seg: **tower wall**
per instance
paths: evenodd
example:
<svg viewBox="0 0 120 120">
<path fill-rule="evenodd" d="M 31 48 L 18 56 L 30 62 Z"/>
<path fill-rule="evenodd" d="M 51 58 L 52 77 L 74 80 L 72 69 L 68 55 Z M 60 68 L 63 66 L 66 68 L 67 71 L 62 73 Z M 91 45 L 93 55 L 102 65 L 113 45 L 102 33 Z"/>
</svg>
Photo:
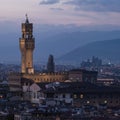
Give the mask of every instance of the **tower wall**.
<svg viewBox="0 0 120 120">
<path fill-rule="evenodd" d="M 21 55 L 21 73 L 26 73 L 26 53 L 25 44 L 25 40 L 24 39 L 20 39 L 19 43 L 20 47 Z"/>
<path fill-rule="evenodd" d="M 21 73 L 27 73 L 29 74 L 34 73 L 33 60 L 33 51 L 35 47 L 35 39 L 33 37 L 33 33 L 32 35 L 33 29 L 33 24 L 31 23 L 29 23 L 29 21 L 27 17 L 26 16 L 26 21 L 24 24 L 23 22 L 21 26 L 22 28 L 22 38 L 20 38 L 19 45 L 20 45 L 21 55 Z"/>
</svg>

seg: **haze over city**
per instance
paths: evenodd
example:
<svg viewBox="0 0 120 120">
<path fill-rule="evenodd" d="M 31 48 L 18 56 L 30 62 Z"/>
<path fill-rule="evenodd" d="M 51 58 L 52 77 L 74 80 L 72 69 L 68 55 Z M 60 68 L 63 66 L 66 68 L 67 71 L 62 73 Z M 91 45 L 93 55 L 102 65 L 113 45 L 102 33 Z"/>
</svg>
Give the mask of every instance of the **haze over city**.
<svg viewBox="0 0 120 120">
<path fill-rule="evenodd" d="M 21 22 L 24 22 L 25 14 L 29 14 L 28 15 L 30 22 L 34 23 L 34 36 L 36 40 L 35 61 L 40 61 L 46 60 L 49 54 L 53 54 L 57 59 L 64 54 L 69 52 L 80 46 L 84 45 L 91 42 L 96 41 L 116 39 L 120 38 L 119 31 L 120 33 L 120 1 L 118 0 L 91 0 L 92 1 L 84 0 L 29 0 L 23 0 L 19 1 L 13 0 L 5 0 L 1 1 L 0 8 L 0 37 L 1 35 L 0 44 L 0 58 L 1 62 L 16 62 L 20 61 L 19 43 L 18 43 L 21 36 Z M 75 33 L 70 41 L 65 36 Z M 59 36 L 62 36 L 62 38 L 58 39 Z M 69 45 L 67 44 L 69 42 Z"/>
</svg>

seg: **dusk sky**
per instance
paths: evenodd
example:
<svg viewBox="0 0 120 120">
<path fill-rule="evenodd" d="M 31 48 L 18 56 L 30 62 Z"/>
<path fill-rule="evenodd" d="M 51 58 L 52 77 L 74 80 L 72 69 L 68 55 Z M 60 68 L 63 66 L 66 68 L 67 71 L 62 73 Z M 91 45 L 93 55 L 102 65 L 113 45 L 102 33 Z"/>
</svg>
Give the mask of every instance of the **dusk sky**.
<svg viewBox="0 0 120 120">
<path fill-rule="evenodd" d="M 35 52 L 39 58 L 38 53 L 42 59 L 45 55 L 48 57 L 48 55 L 52 53 L 57 57 L 63 54 L 68 52 L 73 49 L 81 45 L 86 44 L 93 41 L 104 40 L 109 40 L 113 39 L 120 38 L 120 36 L 119 32 L 113 32 L 116 31 L 120 31 L 120 0 L 1 0 L 0 7 L 0 60 L 7 60 L 11 58 L 12 59 L 16 57 L 20 60 L 20 58 L 18 58 L 18 53 L 20 53 L 19 48 L 19 39 L 21 36 L 21 23 L 26 21 L 25 20 L 25 15 L 27 14 L 29 18 L 29 21 L 33 23 L 34 27 L 34 32 L 33 34 L 35 38 L 36 46 L 35 50 L 38 51 L 38 52 Z M 88 32 L 90 31 L 95 31 L 95 32 L 83 34 L 79 32 Z M 111 31 L 115 34 L 109 33 L 105 33 L 102 31 Z M 97 31 L 101 31 L 104 33 L 99 33 L 99 36 L 96 32 Z M 71 44 L 67 45 L 68 41 Z M 16 56 L 14 57 L 10 57 L 11 55 Z M 63 48 L 63 43 L 64 45 L 64 51 Z M 72 35 L 70 38 L 68 36 Z M 57 46 L 56 48 L 53 46 Z M 76 32 L 76 34 L 73 33 Z M 59 45 L 59 50 L 58 48 Z"/>
<path fill-rule="evenodd" d="M 23 20 L 25 14 L 27 13 L 30 19 L 32 19 L 33 22 L 39 24 L 66 24 L 64 25 L 68 24 L 83 25 L 103 25 L 108 24 L 106 25 L 120 26 L 120 0 L 1 0 L 0 9 L 0 22 L 5 21 L 16 22 L 20 21 L 19 22 Z"/>
</svg>

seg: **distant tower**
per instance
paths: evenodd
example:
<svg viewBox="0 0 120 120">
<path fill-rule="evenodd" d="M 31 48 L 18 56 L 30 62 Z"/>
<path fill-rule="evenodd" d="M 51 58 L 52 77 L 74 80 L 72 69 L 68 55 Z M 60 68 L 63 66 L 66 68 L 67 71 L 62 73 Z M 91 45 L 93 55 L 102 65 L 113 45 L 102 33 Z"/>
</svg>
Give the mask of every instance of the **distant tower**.
<svg viewBox="0 0 120 120">
<path fill-rule="evenodd" d="M 35 47 L 35 39 L 33 37 L 33 24 L 31 23 L 29 23 L 28 17 L 26 14 L 26 19 L 25 23 L 22 23 L 22 38 L 20 38 L 19 42 L 21 53 L 21 73 L 25 73 L 32 74 L 34 73 L 33 62 L 33 51 Z"/>
<path fill-rule="evenodd" d="M 54 72 L 55 66 L 54 62 L 54 58 L 53 55 L 49 55 L 48 61 L 47 64 L 47 71 L 50 72 Z"/>
</svg>

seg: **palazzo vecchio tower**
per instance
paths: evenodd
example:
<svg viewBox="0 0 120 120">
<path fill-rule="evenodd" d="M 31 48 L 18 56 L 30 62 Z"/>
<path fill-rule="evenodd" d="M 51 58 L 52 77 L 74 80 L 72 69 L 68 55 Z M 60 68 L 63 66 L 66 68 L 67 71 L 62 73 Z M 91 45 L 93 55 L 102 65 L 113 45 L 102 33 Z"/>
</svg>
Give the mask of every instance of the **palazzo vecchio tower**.
<svg viewBox="0 0 120 120">
<path fill-rule="evenodd" d="M 53 58 L 51 55 L 50 58 L 48 65 L 48 72 L 43 72 L 37 73 L 39 72 L 34 72 L 33 59 L 33 53 L 35 46 L 35 40 L 33 36 L 33 24 L 29 22 L 28 16 L 26 14 L 26 18 L 25 22 L 21 24 L 21 30 L 22 34 L 20 39 L 19 40 L 19 44 L 21 55 L 21 69 L 20 73 L 17 73 L 11 72 L 8 77 L 8 83 L 11 91 L 16 94 L 16 92 L 21 93 L 23 84 L 24 85 L 31 84 L 31 81 L 36 83 L 47 82 L 65 82 L 63 81 L 68 80 L 68 72 L 54 72 L 54 67 L 49 66 L 49 63 L 51 66 L 51 61 L 54 66 Z"/>
<path fill-rule="evenodd" d="M 22 37 L 20 38 L 19 43 L 21 54 L 21 73 L 34 74 L 33 59 L 33 51 L 35 47 L 35 40 L 33 36 L 33 25 L 31 22 L 30 24 L 27 16 L 26 14 L 26 20 L 24 24 L 23 22 L 21 26 L 22 30 Z"/>
</svg>

